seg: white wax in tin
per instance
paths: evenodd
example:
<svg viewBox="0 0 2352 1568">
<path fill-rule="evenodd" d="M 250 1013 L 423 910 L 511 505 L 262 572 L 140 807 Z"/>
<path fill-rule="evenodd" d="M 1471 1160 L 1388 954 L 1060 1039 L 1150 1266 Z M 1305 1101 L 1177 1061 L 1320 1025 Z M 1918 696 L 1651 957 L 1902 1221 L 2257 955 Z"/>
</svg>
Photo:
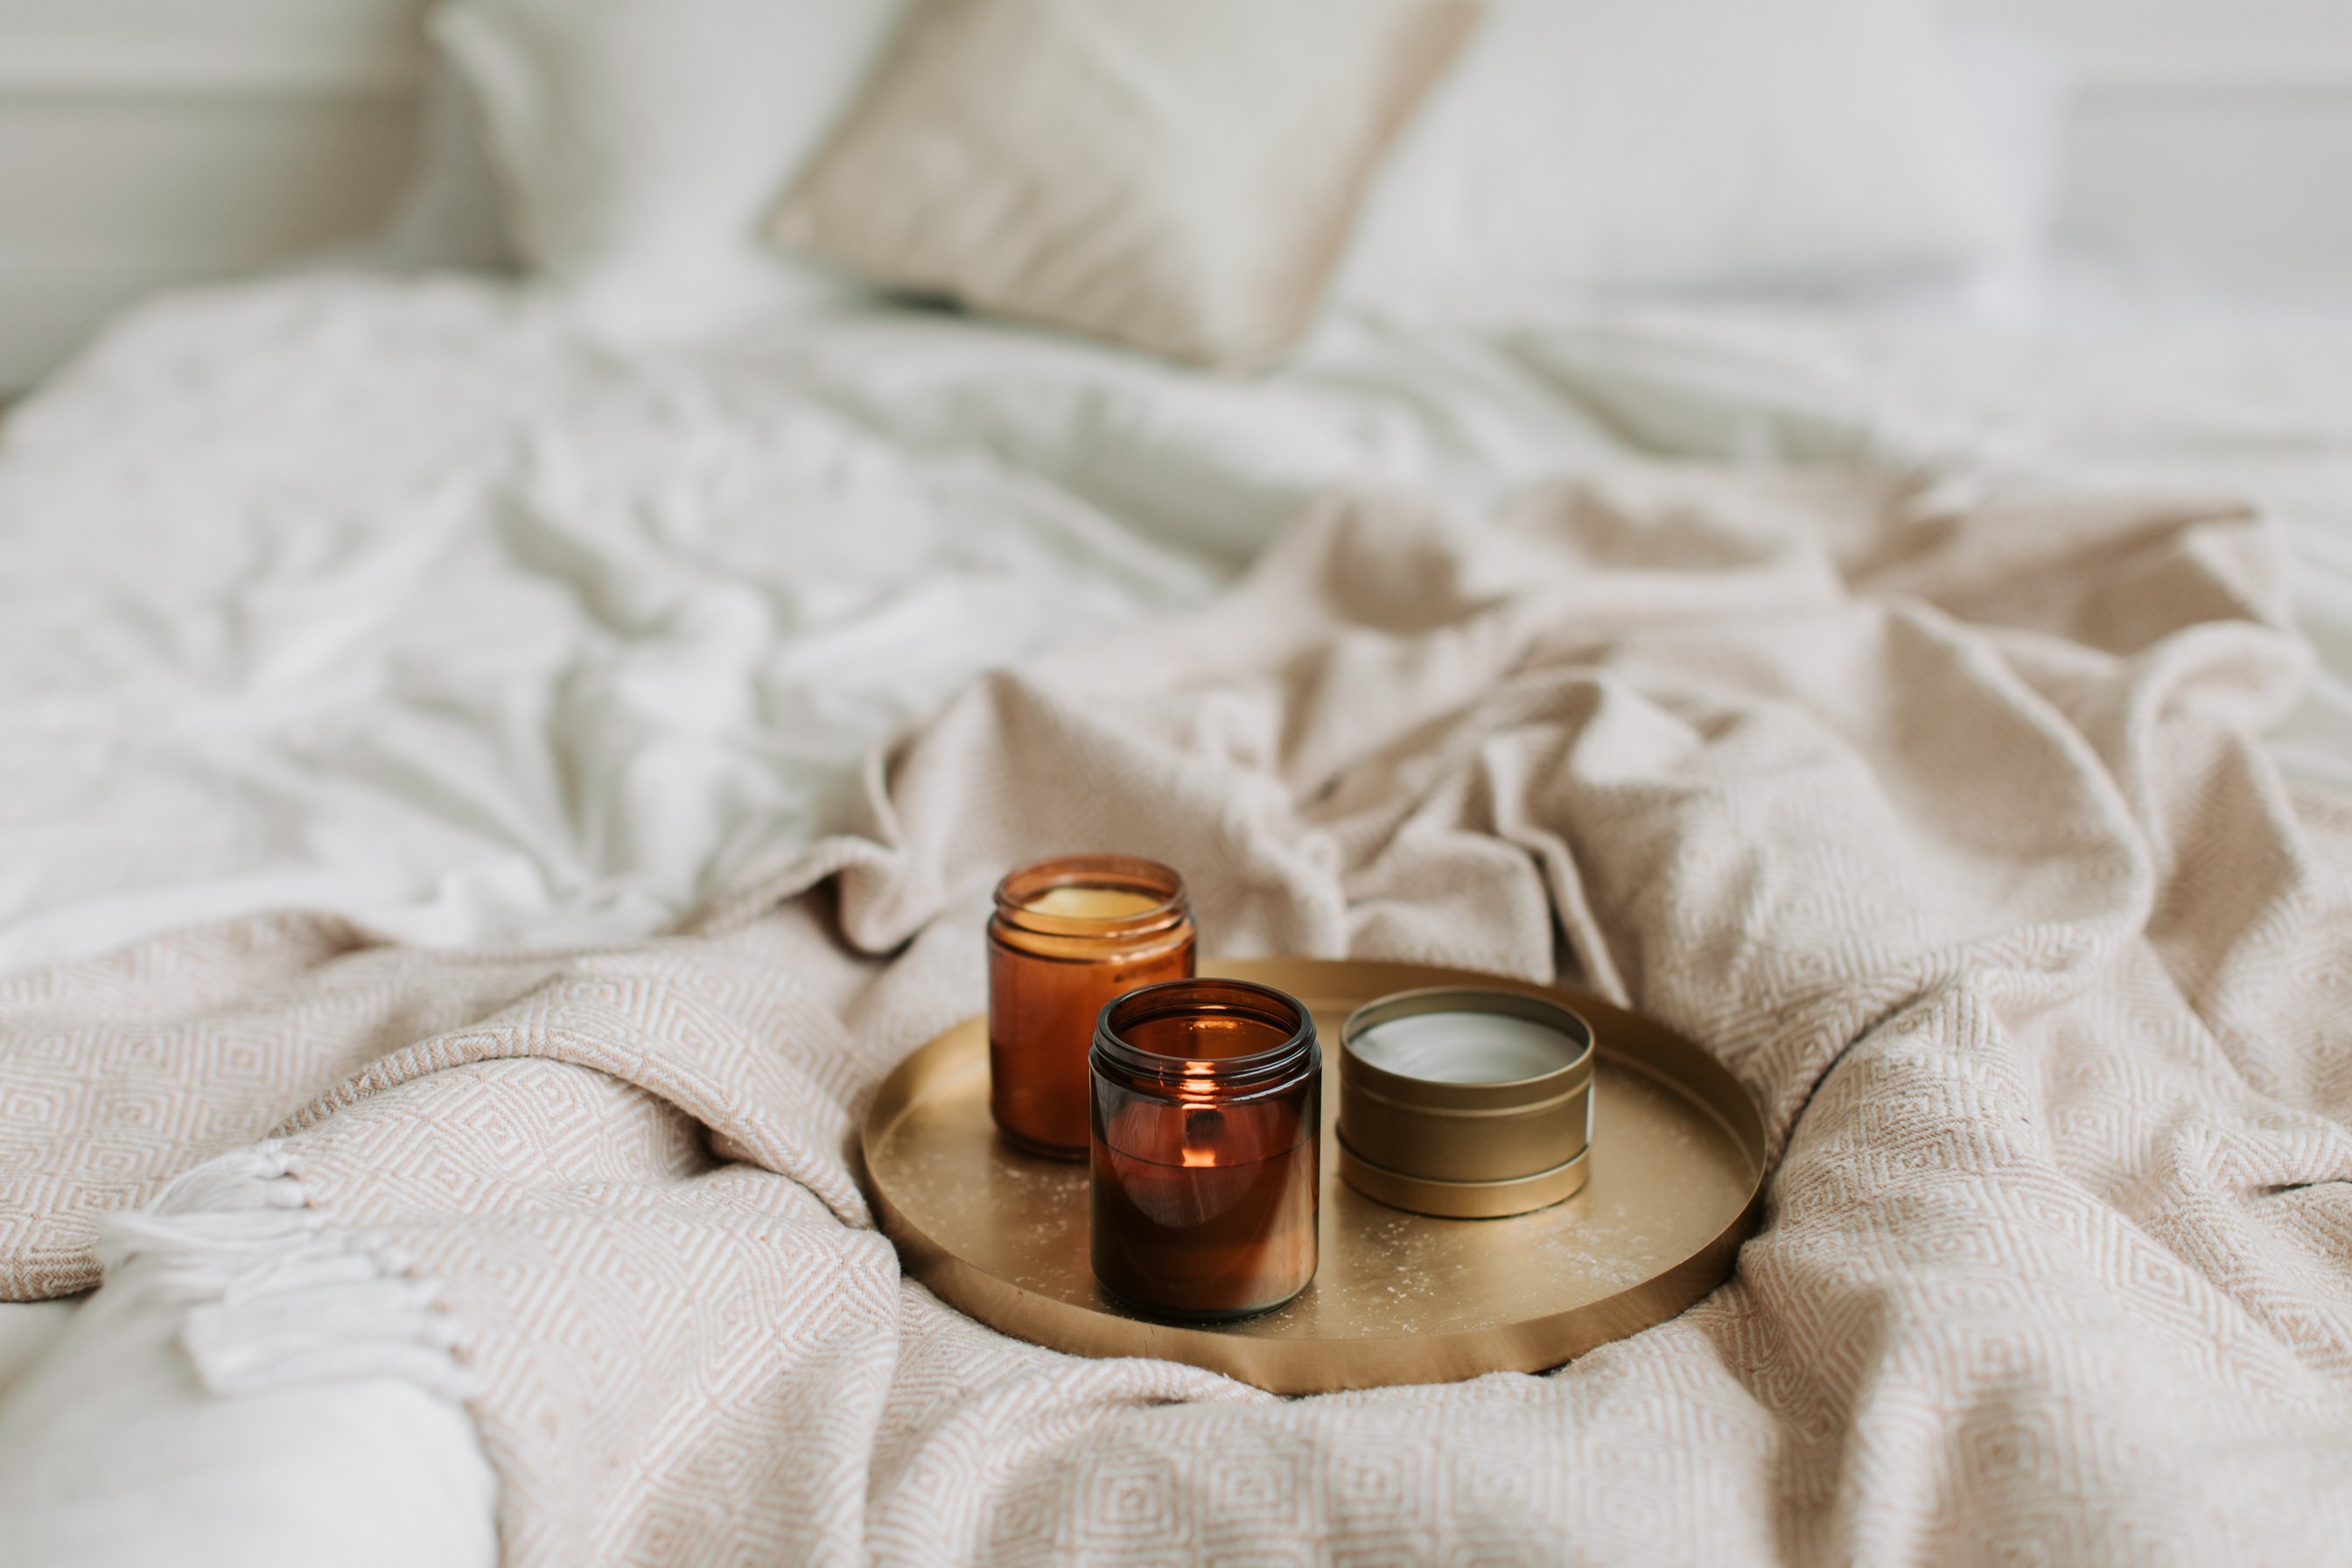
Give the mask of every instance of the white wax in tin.
<svg viewBox="0 0 2352 1568">
<path fill-rule="evenodd" d="M 1363 1030 L 1352 1042 L 1353 1054 L 1371 1065 L 1403 1077 L 1446 1083 L 1497 1083 L 1536 1078 L 1568 1066 L 1580 1053 L 1581 1043 L 1558 1029 L 1516 1016 L 1478 1011 L 1433 1011 L 1396 1017 Z"/>
</svg>

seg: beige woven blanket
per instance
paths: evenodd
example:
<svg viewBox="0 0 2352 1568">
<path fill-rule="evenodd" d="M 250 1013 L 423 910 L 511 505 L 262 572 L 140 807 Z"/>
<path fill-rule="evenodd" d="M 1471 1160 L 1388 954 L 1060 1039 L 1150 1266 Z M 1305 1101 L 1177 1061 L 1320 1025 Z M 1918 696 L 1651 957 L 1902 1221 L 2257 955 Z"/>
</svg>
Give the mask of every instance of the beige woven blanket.
<svg viewBox="0 0 2352 1568">
<path fill-rule="evenodd" d="M 348 1360 L 362 1313 L 300 1354 L 304 1301 L 411 1280 L 437 1289 L 439 1310 L 383 1315 L 379 1364 L 462 1369 L 503 1494 L 502 1537 L 513 1563 L 910 1562 L 2326 1562 L 2352 1550 L 2352 811 L 2286 786 L 2253 739 L 2297 694 L 2306 652 L 2284 624 L 2272 540 L 2225 507 L 2041 506 L 1958 514 L 1864 482 L 1638 471 L 1549 494 L 1502 521 L 1447 521 L 1400 503 L 1334 503 L 1301 522 L 1242 589 L 1204 615 L 977 687 L 875 768 L 863 830 L 739 889 L 688 935 L 623 953 L 457 957 L 390 949 L 322 919 L 256 920 L 0 984 L 0 1295 L 59 1294 L 94 1282 L 98 1214 L 148 1203 L 175 1173 L 226 1154 L 163 1198 L 173 1218 L 113 1223 L 110 1258 L 169 1249 L 191 1279 L 190 1354 L 215 1387 L 324 1374 Z M 1678 1320 L 1540 1376 L 1286 1402 L 1167 1363 L 1077 1361 L 998 1337 L 902 1281 L 853 1181 L 852 1118 L 901 1054 L 982 1002 L 982 897 L 1009 862 L 1105 847 L 1181 866 L 1214 949 L 1400 956 L 1544 976 L 1565 950 L 1592 983 L 1706 1042 L 1765 1106 L 1777 1163 L 1766 1219 L 1728 1284 Z"/>
</svg>

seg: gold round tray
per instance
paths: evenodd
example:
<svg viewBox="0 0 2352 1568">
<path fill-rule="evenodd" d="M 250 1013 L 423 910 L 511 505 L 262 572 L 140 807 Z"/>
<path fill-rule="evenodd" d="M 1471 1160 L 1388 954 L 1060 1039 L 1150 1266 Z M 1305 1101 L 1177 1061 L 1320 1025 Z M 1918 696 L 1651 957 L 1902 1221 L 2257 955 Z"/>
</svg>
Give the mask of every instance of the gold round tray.
<svg viewBox="0 0 2352 1568">
<path fill-rule="evenodd" d="M 1023 1155 L 999 1139 L 989 1114 L 985 1020 L 969 1019 L 917 1050 L 883 1082 L 861 1134 L 869 1196 L 910 1274 L 951 1304 L 1006 1333 L 1076 1354 L 1165 1358 L 1210 1369 L 1280 1394 L 1464 1379 L 1496 1370 L 1538 1371 L 1675 1316 L 1725 1279 L 1760 1209 L 1765 1138 L 1759 1114 L 1740 1087 L 1713 1058 L 1668 1030 L 1587 994 L 1444 968 L 1368 961 L 1203 960 L 1200 972 L 1270 984 L 1307 1004 L 1327 1042 L 1354 1006 L 1391 992 L 1436 985 L 1484 984 L 1561 999 L 1586 1016 L 1599 1038 L 1591 1177 L 1580 1194 L 1549 1208 L 1496 1220 L 1437 1219 L 1386 1207 L 1340 1182 L 1331 1124 L 1339 1097 L 1326 1082 L 1319 1272 L 1307 1289 L 1279 1310 L 1217 1326 L 1169 1324 L 1137 1316 L 1100 1292 L 1089 1266 L 1087 1166 Z"/>
</svg>

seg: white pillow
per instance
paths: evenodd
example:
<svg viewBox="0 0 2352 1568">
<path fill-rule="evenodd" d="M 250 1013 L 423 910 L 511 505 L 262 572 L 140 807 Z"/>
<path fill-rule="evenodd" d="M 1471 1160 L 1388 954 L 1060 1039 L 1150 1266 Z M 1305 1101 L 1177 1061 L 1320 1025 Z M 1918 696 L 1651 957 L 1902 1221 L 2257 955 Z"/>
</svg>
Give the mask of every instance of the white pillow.
<svg viewBox="0 0 2352 1568">
<path fill-rule="evenodd" d="M 0 1402 L 0 1564 L 7 1568 L 251 1568 L 263 1563 L 327 1563 L 338 1568 L 490 1568 L 499 1559 L 494 1516 L 498 1486 L 467 1410 L 402 1376 L 384 1373 L 217 1395 L 200 1386 L 182 1342 L 191 1306 L 188 1289 L 159 1258 L 139 1258 L 75 1310 Z"/>
<path fill-rule="evenodd" d="M 1888 278 L 1963 267 L 1996 253 L 2005 242 L 2003 208 L 1928 4 L 1915 0 L 1492 0 L 1477 34 L 1392 158 L 1360 225 L 1339 288 L 1343 298 L 1407 314 L 1470 314 L 1595 289 L 1786 287 Z"/>
<path fill-rule="evenodd" d="M 724 331 L 760 312 L 835 296 L 841 287 L 820 272 L 780 258 L 761 242 L 761 221 L 857 90 L 894 30 L 901 0 L 447 0 L 434 18 L 434 36 L 458 64 L 484 110 L 492 160 L 506 187 L 509 226 L 522 258 L 560 288 L 592 326 L 636 340 L 689 337 Z"/>
<path fill-rule="evenodd" d="M 775 237 L 866 278 L 1225 368 L 1250 368 L 1283 351 L 1312 320 L 1368 181 L 1395 132 L 1449 61 L 1476 8 L 1466 0 L 930 0 L 909 16 L 905 37 L 866 97 L 778 215 Z"/>
</svg>

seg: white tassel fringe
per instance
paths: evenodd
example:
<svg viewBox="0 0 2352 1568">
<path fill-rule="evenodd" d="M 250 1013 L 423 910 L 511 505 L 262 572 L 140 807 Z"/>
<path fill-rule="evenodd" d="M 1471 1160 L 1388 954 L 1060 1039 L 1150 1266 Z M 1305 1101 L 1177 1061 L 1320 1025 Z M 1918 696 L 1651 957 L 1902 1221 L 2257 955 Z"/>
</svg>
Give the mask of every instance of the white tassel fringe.
<svg viewBox="0 0 2352 1568">
<path fill-rule="evenodd" d="M 180 1339 L 205 1388 L 222 1394 L 379 1375 L 404 1378 L 444 1397 L 463 1401 L 475 1391 L 472 1374 L 457 1357 L 461 1335 L 435 1283 L 411 1276 L 412 1261 L 381 1237 L 332 1226 L 311 1208 L 283 1146 L 272 1142 L 215 1159 L 175 1179 L 145 1210 L 108 1215 L 97 1251 L 110 1284 L 132 1267 L 148 1284 L 189 1305 Z"/>
</svg>

